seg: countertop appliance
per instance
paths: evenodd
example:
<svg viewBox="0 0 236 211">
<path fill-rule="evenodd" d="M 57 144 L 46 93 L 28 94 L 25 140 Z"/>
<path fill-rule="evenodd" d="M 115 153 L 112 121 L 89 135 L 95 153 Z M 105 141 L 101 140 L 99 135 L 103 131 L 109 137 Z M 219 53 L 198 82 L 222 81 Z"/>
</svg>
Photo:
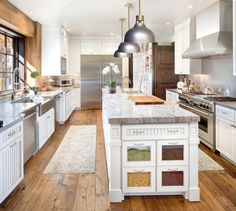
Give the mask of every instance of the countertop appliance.
<svg viewBox="0 0 236 211">
<path fill-rule="evenodd" d="M 73 84 L 73 83 L 72 79 L 57 79 L 56 82 L 56 86 L 61 87 L 66 87 L 74 85 Z"/>
<path fill-rule="evenodd" d="M 106 75 L 102 75 L 102 72 L 103 68 L 111 63 L 115 63 L 119 68 L 120 72 L 122 73 L 122 61 L 119 59 L 114 58 L 113 55 L 81 55 L 81 108 L 84 109 L 101 109 L 102 105 L 102 89 L 104 86 L 107 80 L 111 77 L 109 73 Z M 122 81 L 122 74 L 117 74 L 119 75 L 113 74 L 114 79 L 118 81 Z"/>
<path fill-rule="evenodd" d="M 236 98 L 220 96 L 216 95 L 209 95 L 187 94 L 179 94 L 179 103 L 178 103 L 180 107 L 190 111 L 200 116 L 199 129 L 199 137 L 200 141 L 214 151 L 215 151 L 215 132 L 216 128 L 215 121 L 215 102 L 230 101 L 236 101 Z"/>
<path fill-rule="evenodd" d="M 37 150 L 36 137 L 36 124 L 37 118 L 38 106 L 36 106 L 31 109 L 24 112 L 25 116 L 23 123 L 24 129 L 24 145 L 23 143 L 24 149 L 24 163 L 25 163 L 34 155 Z"/>
</svg>

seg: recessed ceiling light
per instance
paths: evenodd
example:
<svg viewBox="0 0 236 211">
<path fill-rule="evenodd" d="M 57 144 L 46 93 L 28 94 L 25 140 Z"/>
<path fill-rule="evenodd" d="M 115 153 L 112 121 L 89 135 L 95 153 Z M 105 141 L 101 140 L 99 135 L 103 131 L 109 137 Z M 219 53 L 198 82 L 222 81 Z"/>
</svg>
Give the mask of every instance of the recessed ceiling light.
<svg viewBox="0 0 236 211">
<path fill-rule="evenodd" d="M 84 32 L 83 31 L 82 35 L 86 35 L 88 33 Z"/>
<path fill-rule="evenodd" d="M 193 7 L 194 6 L 190 5 L 189 4 L 188 9 L 192 9 Z"/>
<path fill-rule="evenodd" d="M 170 22 L 166 22 L 166 25 L 170 25 Z"/>
<path fill-rule="evenodd" d="M 112 36 L 115 34 L 112 32 L 108 33 Z"/>
</svg>

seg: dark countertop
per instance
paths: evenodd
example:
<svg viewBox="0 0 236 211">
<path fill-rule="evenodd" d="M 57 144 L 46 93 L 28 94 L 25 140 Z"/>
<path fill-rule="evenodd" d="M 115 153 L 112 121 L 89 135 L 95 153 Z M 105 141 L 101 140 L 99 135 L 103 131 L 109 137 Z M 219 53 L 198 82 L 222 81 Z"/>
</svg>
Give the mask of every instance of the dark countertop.
<svg viewBox="0 0 236 211">
<path fill-rule="evenodd" d="M 218 105 L 232 109 L 236 110 L 236 101 L 232 101 L 230 102 L 216 102 L 216 105 Z"/>
</svg>

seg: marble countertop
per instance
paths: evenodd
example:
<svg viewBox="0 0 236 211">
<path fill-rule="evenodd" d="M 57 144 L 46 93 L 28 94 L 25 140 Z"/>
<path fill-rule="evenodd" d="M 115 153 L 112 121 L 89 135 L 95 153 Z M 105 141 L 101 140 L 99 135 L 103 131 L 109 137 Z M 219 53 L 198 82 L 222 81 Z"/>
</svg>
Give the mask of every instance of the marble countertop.
<svg viewBox="0 0 236 211">
<path fill-rule="evenodd" d="M 1 132 L 12 126 L 17 123 L 23 120 L 24 118 L 24 112 L 42 104 L 46 103 L 49 99 L 44 99 L 40 100 L 36 100 L 35 103 L 12 103 L 11 101 L 1 102 L 0 103 L 0 120 L 4 121 L 3 122 L 3 127 L 0 128 L 0 132 Z M 42 92 L 38 94 L 45 98 L 53 98 L 62 93 L 67 92 L 68 92 L 76 87 L 71 86 L 73 87 L 56 87 L 56 91 Z"/>
<path fill-rule="evenodd" d="M 107 117 L 110 124 L 150 124 L 173 123 L 183 123 L 196 122 L 200 121 L 200 117 L 188 111 L 178 107 L 177 105 L 166 102 L 162 105 L 135 105 L 132 101 L 128 99 L 129 94 L 122 93 L 119 89 L 116 94 L 109 94 L 107 90 L 103 88 L 103 109 Z"/>
<path fill-rule="evenodd" d="M 0 132 L 4 131 L 5 130 L 15 124 L 23 120 L 24 118 L 24 112 L 26 112 L 28 110 L 32 109 L 40 104 L 36 103 L 17 103 L 5 102 L 1 102 L 0 105 L 0 120 L 4 121 L 3 122 L 3 126 L 4 127 L 0 128 Z"/>
<path fill-rule="evenodd" d="M 183 90 L 179 90 L 176 88 L 177 89 L 172 89 L 168 88 L 165 90 L 173 92 L 180 94 L 184 93 L 181 91 Z"/>
<path fill-rule="evenodd" d="M 232 102 L 216 102 L 216 105 L 218 105 L 232 109 L 236 110 L 236 102 L 234 101 L 230 101 Z"/>
</svg>

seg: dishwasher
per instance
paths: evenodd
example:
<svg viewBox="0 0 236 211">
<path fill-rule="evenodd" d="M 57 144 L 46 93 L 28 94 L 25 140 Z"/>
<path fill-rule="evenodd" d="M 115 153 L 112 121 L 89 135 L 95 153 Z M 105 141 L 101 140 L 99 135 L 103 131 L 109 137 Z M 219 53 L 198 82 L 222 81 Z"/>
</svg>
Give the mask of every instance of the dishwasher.
<svg viewBox="0 0 236 211">
<path fill-rule="evenodd" d="M 37 150 L 36 139 L 36 123 L 38 110 L 38 106 L 35 107 L 30 109 L 24 112 L 25 117 L 23 122 L 24 140 L 24 145 L 23 143 L 24 149 L 24 163 L 25 163 L 35 154 Z"/>
</svg>

